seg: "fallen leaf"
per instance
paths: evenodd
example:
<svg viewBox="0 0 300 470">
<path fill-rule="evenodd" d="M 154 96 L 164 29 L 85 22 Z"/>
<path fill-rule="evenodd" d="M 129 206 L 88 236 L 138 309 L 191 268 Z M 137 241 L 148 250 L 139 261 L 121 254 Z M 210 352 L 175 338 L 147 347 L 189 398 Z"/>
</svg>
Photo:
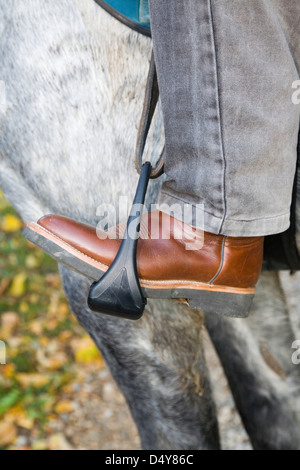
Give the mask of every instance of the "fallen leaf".
<svg viewBox="0 0 300 470">
<path fill-rule="evenodd" d="M 17 404 L 9 409 L 6 413 L 5 416 L 5 421 L 10 422 L 15 422 L 17 418 L 21 417 L 20 416 L 24 417 L 25 415 L 24 409 L 22 405 L 23 404 Z"/>
<path fill-rule="evenodd" d="M 13 364 L 6 364 L 8 365 L 4 365 L 2 369 L 2 372 L 5 377 L 9 379 L 13 377 L 15 372 L 15 365 Z"/>
<path fill-rule="evenodd" d="M 34 304 L 39 302 L 39 295 L 35 293 L 36 294 L 31 294 L 29 300 L 30 304 Z"/>
<path fill-rule="evenodd" d="M 17 348 L 23 344 L 24 344 L 24 338 L 22 337 L 10 337 L 8 341 L 9 345 L 9 353 L 10 357 L 16 357 L 14 356 L 18 355 L 18 350 L 17 350 L 13 348 Z"/>
<path fill-rule="evenodd" d="M 16 423 L 18 426 L 28 430 L 32 430 L 34 426 L 34 419 L 29 417 L 21 416 L 17 418 Z"/>
<path fill-rule="evenodd" d="M 36 387 L 37 388 L 41 387 L 45 385 L 50 381 L 49 377 L 46 376 L 41 374 L 33 373 L 27 373 L 29 374 L 23 373 L 18 373 L 17 375 L 16 373 L 16 378 L 22 387 L 26 388 L 30 386 Z"/>
<path fill-rule="evenodd" d="M 69 313 L 69 308 L 67 304 L 63 303 L 59 305 L 58 310 L 58 314 L 60 321 L 64 319 Z"/>
<path fill-rule="evenodd" d="M 9 291 L 10 295 L 14 296 L 15 297 L 20 297 L 25 293 L 26 289 L 26 279 L 27 277 L 25 272 L 21 272 L 14 277 L 11 287 Z"/>
<path fill-rule="evenodd" d="M 27 302 L 22 301 L 19 306 L 20 313 L 24 313 L 28 312 L 29 308 L 29 306 Z"/>
<path fill-rule="evenodd" d="M 1 315 L 1 324 L 0 337 L 4 339 L 5 339 L 9 338 L 19 325 L 20 323 L 20 318 L 18 314 L 14 312 L 6 312 Z"/>
<path fill-rule="evenodd" d="M 16 440 L 17 436 L 17 431 L 16 426 L 12 423 L 4 421 L 0 422 L 0 447 L 3 447 L 13 443 Z"/>
<path fill-rule="evenodd" d="M 48 448 L 51 450 L 73 450 L 73 448 L 62 433 L 58 433 L 49 437 L 48 442 Z"/>
<path fill-rule="evenodd" d="M 46 440 L 37 440 L 32 443 L 32 450 L 38 451 L 47 450 L 47 444 Z"/>
<path fill-rule="evenodd" d="M 47 357 L 47 356 L 43 350 L 38 350 L 36 356 L 38 361 L 41 366 L 49 370 L 53 371 L 59 369 L 63 366 L 68 362 L 68 358 L 65 352 L 61 351 L 60 351 L 53 353 Z"/>
<path fill-rule="evenodd" d="M 7 411 L 5 415 L 5 420 L 6 422 L 10 422 L 25 429 L 30 430 L 33 428 L 34 424 L 34 419 L 27 416 L 25 411 L 22 405 L 18 404 Z"/>
<path fill-rule="evenodd" d="M 5 278 L 1 280 L 0 285 L 0 296 L 2 296 L 4 294 L 8 287 L 10 283 L 10 279 L 9 278 Z"/>
<path fill-rule="evenodd" d="M 43 330 L 43 325 L 41 320 L 35 320 L 31 322 L 30 323 L 28 326 L 29 330 L 33 333 L 38 336 L 42 334 Z"/>
<path fill-rule="evenodd" d="M 15 215 L 9 214 L 5 214 L 7 215 L 4 215 L 2 220 L 1 223 L 1 228 L 4 232 L 9 233 L 13 232 L 18 231 L 22 228 L 23 224 L 21 220 L 17 217 Z"/>
<path fill-rule="evenodd" d="M 62 352 L 60 353 L 59 353 L 55 356 L 49 359 L 46 368 L 51 371 L 55 371 L 60 369 L 68 362 L 68 358 L 66 354 Z"/>
<path fill-rule="evenodd" d="M 72 402 L 68 401 L 60 401 L 55 407 L 55 411 L 57 414 L 61 414 L 70 413 L 74 411 L 74 408 Z"/>
<path fill-rule="evenodd" d="M 39 338 L 39 341 L 40 345 L 44 347 L 48 345 L 49 341 L 49 337 L 48 339 L 46 336 L 42 336 L 44 337 Z"/>
<path fill-rule="evenodd" d="M 56 328 L 57 328 L 58 324 L 58 320 L 57 319 L 53 319 L 47 322 L 47 330 L 52 331 Z"/>
<path fill-rule="evenodd" d="M 32 269 L 37 268 L 40 266 L 40 261 L 37 257 L 32 254 L 30 254 L 26 257 L 25 262 L 25 264 L 28 269 Z"/>
<path fill-rule="evenodd" d="M 67 394 L 71 394 L 74 393 L 74 385 L 73 380 L 71 383 L 67 383 L 62 389 L 63 392 Z"/>
<path fill-rule="evenodd" d="M 73 342 L 73 347 L 75 350 L 75 358 L 77 362 L 83 363 L 87 364 L 95 362 L 101 362 L 102 366 L 104 363 L 96 346 L 92 340 L 88 337 L 86 337 L 77 341 L 77 340 Z"/>
<path fill-rule="evenodd" d="M 64 331 L 60 333 L 59 337 L 59 341 L 63 343 L 67 342 L 71 337 L 72 339 L 73 333 L 74 332 L 68 331 Z"/>
</svg>

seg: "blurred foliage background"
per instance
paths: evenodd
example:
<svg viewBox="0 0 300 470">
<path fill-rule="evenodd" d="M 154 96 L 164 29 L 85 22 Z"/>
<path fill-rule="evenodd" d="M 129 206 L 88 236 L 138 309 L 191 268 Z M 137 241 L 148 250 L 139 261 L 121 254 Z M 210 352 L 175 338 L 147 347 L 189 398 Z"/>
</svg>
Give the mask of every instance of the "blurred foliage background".
<svg viewBox="0 0 300 470">
<path fill-rule="evenodd" d="M 70 311 L 61 286 L 57 265 L 53 260 L 31 244 L 20 235 L 23 225 L 19 217 L 0 191 L 0 339 L 6 343 L 6 365 L 0 365 L 0 449 L 31 449 L 35 450 L 54 449 L 66 449 L 70 447 L 58 422 L 67 422 L 74 409 L 74 394 L 80 393 L 80 384 L 84 380 L 90 366 L 93 371 L 103 369 L 104 362 L 94 344 L 79 325 Z"/>
<path fill-rule="evenodd" d="M 124 398 L 118 389 L 93 342 L 80 326 L 70 310 L 63 292 L 56 262 L 21 236 L 23 223 L 0 191 L 0 340 L 5 341 L 7 348 L 6 365 L 0 365 L 0 450 L 67 450 L 76 449 L 125 450 L 140 449 L 140 440 Z M 249 449 L 250 445 L 235 408 L 220 365 L 212 348 L 207 350 L 210 343 L 206 338 L 206 355 L 216 388 L 217 405 L 222 410 L 219 419 L 225 449 Z"/>
</svg>

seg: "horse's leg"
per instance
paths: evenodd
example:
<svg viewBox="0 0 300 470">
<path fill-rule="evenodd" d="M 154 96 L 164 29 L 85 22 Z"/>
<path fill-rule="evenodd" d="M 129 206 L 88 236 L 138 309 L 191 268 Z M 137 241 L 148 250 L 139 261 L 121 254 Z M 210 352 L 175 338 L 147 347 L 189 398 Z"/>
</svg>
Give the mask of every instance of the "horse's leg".
<svg viewBox="0 0 300 470">
<path fill-rule="evenodd" d="M 262 275 L 258 288 L 252 314 L 248 320 L 230 319 L 214 315 L 207 315 L 205 323 L 221 361 L 235 400 L 238 409 L 254 448 L 259 449 L 300 449 L 300 430 L 296 407 L 296 399 L 293 395 L 294 389 L 299 387 L 299 375 L 291 361 L 291 346 L 293 338 L 292 332 L 288 319 L 284 296 L 276 273 L 272 274 L 268 273 Z"/>
<path fill-rule="evenodd" d="M 177 307 L 172 303 L 157 301 L 150 302 L 146 312 L 140 321 L 134 322 L 96 314 L 89 310 L 86 304 L 89 281 L 66 269 L 61 268 L 64 287 L 73 311 L 84 328 L 93 338 L 107 362 L 114 377 L 126 398 L 139 431 L 143 449 L 219 449 L 219 438 L 215 407 L 211 393 L 210 382 L 203 353 L 202 340 L 203 314 L 179 305 Z"/>
</svg>

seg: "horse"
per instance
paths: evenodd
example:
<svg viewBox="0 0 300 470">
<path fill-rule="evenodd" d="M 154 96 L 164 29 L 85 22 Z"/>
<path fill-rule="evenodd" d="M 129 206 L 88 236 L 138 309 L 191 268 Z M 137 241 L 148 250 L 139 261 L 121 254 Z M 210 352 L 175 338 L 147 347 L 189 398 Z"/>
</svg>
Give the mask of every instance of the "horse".
<svg viewBox="0 0 300 470">
<path fill-rule="evenodd" d="M 0 99 L 0 187 L 25 222 L 33 222 L 49 212 L 63 215 L 97 226 L 99 206 L 116 206 L 120 196 L 133 197 L 137 179 L 133 158 L 152 46 L 151 39 L 132 30 L 102 9 L 92 0 L 28 0 L 24 2 L 0 0 Z M 254 449 L 300 449 L 300 404 L 299 397 L 300 369 L 292 360 L 292 345 L 299 332 L 298 310 L 288 302 L 297 299 L 298 291 L 291 296 L 291 282 L 288 273 L 268 272 L 262 273 L 249 319 L 233 319 L 188 308 L 185 304 L 166 300 L 151 299 L 142 318 L 137 322 L 101 315 L 90 310 L 86 301 L 91 281 L 62 266 L 60 270 L 63 286 L 72 310 L 101 352 L 127 402 L 139 432 L 143 449 L 200 450 L 221 448 L 215 402 L 205 355 L 205 327 L 208 332 L 224 369 L 236 406 Z M 154 158 L 163 144 L 163 125 L 161 111 L 158 107 L 147 149 L 148 158 Z M 147 199 L 147 205 L 154 203 L 162 181 L 158 180 L 150 183 Z M 298 248 L 300 244 L 300 215 L 297 211 Z M 120 208 L 120 218 L 126 218 L 126 208 Z M 300 279 L 296 273 L 293 280 L 295 286 Z"/>
</svg>

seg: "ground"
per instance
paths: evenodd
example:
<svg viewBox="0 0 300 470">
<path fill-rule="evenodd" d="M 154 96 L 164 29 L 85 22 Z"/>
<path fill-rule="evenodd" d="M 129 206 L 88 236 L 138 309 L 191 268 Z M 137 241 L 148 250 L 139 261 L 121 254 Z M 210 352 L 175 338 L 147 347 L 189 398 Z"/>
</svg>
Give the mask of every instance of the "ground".
<svg viewBox="0 0 300 470">
<path fill-rule="evenodd" d="M 0 365 L 0 449 L 66 450 L 73 449 L 140 449 L 140 444 L 137 432 L 124 399 L 118 389 L 97 349 L 71 313 L 62 290 L 56 263 L 21 237 L 22 222 L 0 192 L 0 339 L 6 343 L 6 365 Z M 250 445 L 232 401 L 224 374 L 206 334 L 206 352 L 215 390 L 223 447 L 227 449 L 249 449 Z"/>
</svg>

